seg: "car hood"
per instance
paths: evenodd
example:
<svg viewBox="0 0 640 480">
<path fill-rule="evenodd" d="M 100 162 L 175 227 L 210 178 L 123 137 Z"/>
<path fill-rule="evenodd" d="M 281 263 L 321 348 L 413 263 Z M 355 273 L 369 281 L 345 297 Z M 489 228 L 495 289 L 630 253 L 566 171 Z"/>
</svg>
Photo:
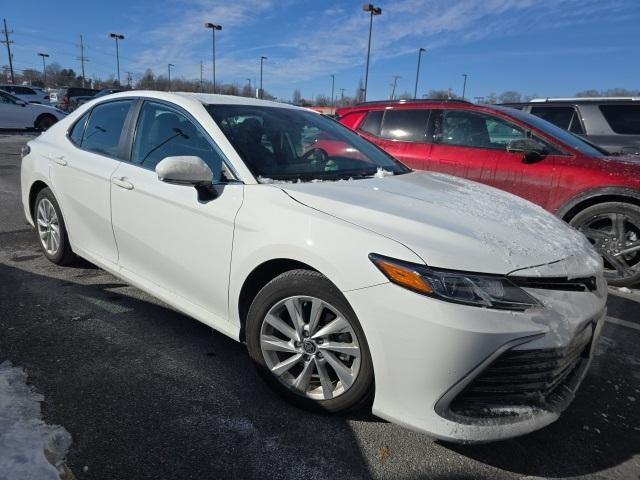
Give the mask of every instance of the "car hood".
<svg viewBox="0 0 640 480">
<path fill-rule="evenodd" d="M 575 276 L 592 275 L 601 269 L 601 259 L 584 236 L 542 208 L 504 191 L 448 175 L 424 172 L 414 172 L 402 175 L 358 180 L 309 183 L 290 183 L 277 185 L 298 202 L 400 242 L 413 251 L 430 266 L 459 270 L 505 274 L 526 269 L 526 275 Z M 337 245 L 349 239 L 336 239 Z"/>
</svg>

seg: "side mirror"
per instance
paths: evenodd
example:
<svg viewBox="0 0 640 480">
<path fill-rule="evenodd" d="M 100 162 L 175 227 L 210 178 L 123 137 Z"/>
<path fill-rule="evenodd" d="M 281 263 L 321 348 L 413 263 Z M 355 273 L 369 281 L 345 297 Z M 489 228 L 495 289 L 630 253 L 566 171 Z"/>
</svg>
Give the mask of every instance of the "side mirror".
<svg viewBox="0 0 640 480">
<path fill-rule="evenodd" d="M 156 165 L 155 170 L 160 180 L 167 183 L 192 186 L 211 184 L 213 180 L 213 173 L 209 167 L 200 157 L 194 156 L 174 156 L 165 158 Z"/>
<path fill-rule="evenodd" d="M 547 154 L 545 147 L 533 139 L 527 138 L 512 139 L 507 146 L 507 151 L 514 153 L 523 153 L 523 163 L 531 163 L 541 159 Z"/>
<path fill-rule="evenodd" d="M 213 184 L 214 174 L 208 165 L 198 156 L 174 156 L 165 158 L 156 165 L 155 170 L 160 181 L 173 184 L 191 186 L 195 187 L 198 195 L 198 200 L 202 202 L 206 202 L 217 198 L 218 192 Z"/>
</svg>

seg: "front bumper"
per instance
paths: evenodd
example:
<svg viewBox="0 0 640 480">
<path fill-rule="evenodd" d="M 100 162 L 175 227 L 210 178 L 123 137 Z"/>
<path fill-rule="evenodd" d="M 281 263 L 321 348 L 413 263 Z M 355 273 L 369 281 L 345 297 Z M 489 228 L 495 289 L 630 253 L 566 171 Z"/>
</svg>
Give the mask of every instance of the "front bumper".
<svg viewBox="0 0 640 480">
<path fill-rule="evenodd" d="M 602 281 L 597 292 L 564 292 L 536 289 L 526 290 L 539 299 L 544 306 L 523 312 L 502 311 L 447 303 L 414 293 L 389 283 L 345 293 L 362 324 L 373 359 L 376 387 L 373 413 L 387 420 L 447 441 L 474 443 L 494 441 L 515 437 L 541 428 L 556 420 L 572 399 L 588 368 L 603 321 L 606 298 L 606 287 Z M 571 354 L 563 372 L 552 379 L 557 385 L 547 385 L 554 396 L 537 401 L 523 401 L 511 405 L 507 402 L 496 406 L 467 396 L 468 402 L 461 407 L 460 400 L 488 374 L 493 374 L 490 368 L 497 361 L 520 356 L 551 355 L 565 351 Z M 581 349 L 577 342 L 583 341 L 588 334 L 588 340 Z M 572 348 L 579 350 L 577 358 Z"/>
</svg>

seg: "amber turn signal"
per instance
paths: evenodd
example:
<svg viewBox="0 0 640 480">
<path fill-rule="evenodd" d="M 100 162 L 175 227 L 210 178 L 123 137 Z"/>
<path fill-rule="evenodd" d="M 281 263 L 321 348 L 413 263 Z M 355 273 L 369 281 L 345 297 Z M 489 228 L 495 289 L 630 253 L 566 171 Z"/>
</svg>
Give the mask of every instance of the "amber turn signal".
<svg viewBox="0 0 640 480">
<path fill-rule="evenodd" d="M 431 286 L 419 273 L 412 269 L 386 260 L 386 259 L 376 256 L 371 255 L 370 257 L 374 264 L 394 283 L 422 294 L 430 294 L 434 292 Z"/>
</svg>

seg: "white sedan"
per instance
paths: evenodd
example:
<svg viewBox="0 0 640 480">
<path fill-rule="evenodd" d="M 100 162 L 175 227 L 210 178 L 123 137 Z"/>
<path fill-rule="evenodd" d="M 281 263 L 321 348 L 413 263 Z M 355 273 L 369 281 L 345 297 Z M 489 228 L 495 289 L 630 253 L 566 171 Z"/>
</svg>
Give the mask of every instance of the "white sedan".
<svg viewBox="0 0 640 480">
<path fill-rule="evenodd" d="M 66 113 L 52 106 L 26 102 L 4 91 L 0 90 L 0 129 L 31 129 L 46 130 L 55 123 L 66 116 Z"/>
<path fill-rule="evenodd" d="M 333 413 L 368 406 L 382 418 L 448 441 L 484 442 L 522 435 L 554 422 L 571 401 L 589 365 L 604 316 L 606 295 L 601 259 L 582 235 L 539 207 L 505 192 L 450 176 L 413 171 L 340 124 L 315 113 L 288 105 L 230 96 L 136 91 L 116 94 L 87 103 L 24 147 L 21 176 L 24 213 L 37 232 L 44 255 L 54 263 L 65 264 L 80 256 L 245 345 L 261 376 L 279 393 L 300 407 Z"/>
</svg>

